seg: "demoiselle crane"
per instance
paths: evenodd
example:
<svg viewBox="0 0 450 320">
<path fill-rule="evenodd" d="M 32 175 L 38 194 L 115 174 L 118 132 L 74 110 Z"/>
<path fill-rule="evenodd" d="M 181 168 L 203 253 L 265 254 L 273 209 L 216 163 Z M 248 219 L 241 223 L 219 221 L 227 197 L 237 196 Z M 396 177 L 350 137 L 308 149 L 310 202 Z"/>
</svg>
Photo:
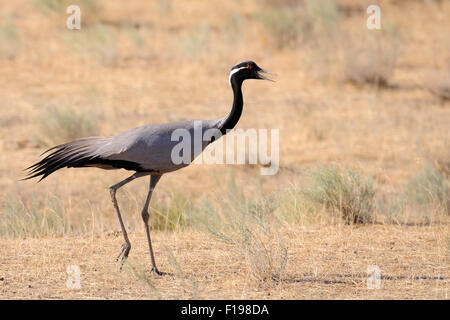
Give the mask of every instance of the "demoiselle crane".
<svg viewBox="0 0 450 320">
<path fill-rule="evenodd" d="M 159 275 L 163 274 L 157 269 L 152 246 L 148 221 L 149 217 L 148 209 L 153 190 L 163 174 L 180 169 L 189 165 L 198 154 L 192 153 L 189 162 L 174 163 L 171 152 L 178 141 L 172 141 L 172 133 L 178 129 L 184 129 L 194 138 L 195 123 L 201 123 L 202 132 L 211 129 L 217 129 L 223 135 L 235 127 L 241 116 L 243 108 L 242 83 L 247 79 L 260 79 L 271 80 L 261 74 L 270 73 L 262 69 L 254 61 L 244 61 L 233 66 L 229 75 L 229 82 L 232 88 L 234 96 L 232 108 L 228 115 L 218 120 L 192 120 L 161 124 L 151 124 L 131 129 L 113 136 L 105 137 L 89 137 L 79 139 L 53 147 L 42 154 L 47 154 L 42 160 L 27 168 L 28 174 L 25 180 L 40 176 L 40 181 L 61 168 L 97 167 L 103 169 L 124 169 L 134 171 L 132 175 L 109 188 L 112 201 L 118 217 L 124 240 L 116 260 L 117 262 L 121 256 L 120 269 L 128 256 L 131 246 L 121 215 L 116 198 L 116 191 L 123 186 L 137 178 L 150 176 L 149 188 L 145 203 L 141 213 L 145 228 L 153 273 Z M 214 137 L 209 141 L 202 141 L 200 153 L 205 149 L 208 144 L 214 141 Z"/>
</svg>

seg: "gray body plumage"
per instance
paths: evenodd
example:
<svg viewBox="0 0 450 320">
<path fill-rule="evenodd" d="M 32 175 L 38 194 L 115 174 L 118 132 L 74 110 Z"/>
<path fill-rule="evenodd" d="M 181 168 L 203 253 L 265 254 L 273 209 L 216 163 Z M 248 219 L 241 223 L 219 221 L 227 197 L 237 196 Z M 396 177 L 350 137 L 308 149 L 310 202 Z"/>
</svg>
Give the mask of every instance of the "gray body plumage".
<svg viewBox="0 0 450 320">
<path fill-rule="evenodd" d="M 209 129 L 217 128 L 221 120 L 190 120 L 164 124 L 153 124 L 135 128 L 105 139 L 108 141 L 95 150 L 96 155 L 108 160 L 124 160 L 139 163 L 143 170 L 149 170 L 163 173 L 173 171 L 179 169 L 188 165 L 189 163 L 174 164 L 171 158 L 172 149 L 181 141 L 178 140 L 172 141 L 172 134 L 174 130 L 186 130 L 191 138 L 190 144 L 192 152 L 190 156 L 191 162 L 198 154 L 194 154 L 194 124 L 197 123 L 201 124 L 201 131 L 202 133 Z M 208 143 L 202 140 L 201 147 L 202 152 Z"/>
<path fill-rule="evenodd" d="M 201 140 L 201 150 L 194 150 L 195 129 L 203 134 L 208 129 L 219 129 L 223 119 L 218 120 L 191 120 L 161 124 L 151 124 L 131 129 L 110 137 L 89 137 L 75 140 L 55 147 L 46 151 L 51 153 L 31 167 L 30 178 L 41 175 L 42 179 L 57 170 L 64 167 L 98 167 L 104 169 L 117 169 L 122 168 L 135 171 L 162 173 L 174 171 L 189 165 L 208 144 L 208 142 Z M 174 163 L 172 159 L 172 150 L 181 141 L 177 140 L 172 141 L 172 134 L 175 130 L 184 130 L 189 133 L 191 148 L 190 162 Z"/>
</svg>

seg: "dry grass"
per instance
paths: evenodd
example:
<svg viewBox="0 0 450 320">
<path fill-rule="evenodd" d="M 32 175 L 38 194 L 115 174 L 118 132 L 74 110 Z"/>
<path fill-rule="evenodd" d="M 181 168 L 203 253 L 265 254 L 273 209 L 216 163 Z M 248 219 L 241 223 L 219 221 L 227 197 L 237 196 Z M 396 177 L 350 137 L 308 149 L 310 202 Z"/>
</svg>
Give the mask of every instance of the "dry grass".
<svg viewBox="0 0 450 320">
<path fill-rule="evenodd" d="M 196 1 L 79 1 L 85 19 L 81 31 L 68 31 L 65 26 L 64 0 L 3 2 L 0 27 L 0 109 L 0 196 L 3 245 L 0 251 L 0 297 L 5 298 L 184 298 L 448 298 L 448 218 L 443 201 L 430 193 L 437 186 L 448 185 L 448 161 L 450 112 L 447 99 L 438 100 L 423 80 L 448 68 L 448 49 L 443 44 L 442 30 L 450 29 L 448 15 L 450 3 L 443 1 L 380 1 L 383 31 L 375 36 L 365 28 L 365 4 L 351 0 L 294 2 L 290 1 L 217 1 L 206 4 Z M 127 172 L 92 169 L 59 171 L 38 185 L 33 181 L 19 182 L 23 168 L 37 161 L 44 148 L 34 142 L 47 106 L 69 107 L 96 119 L 98 134 L 109 135 L 135 126 L 186 119 L 214 119 L 228 114 L 232 96 L 226 79 L 231 64 L 247 58 L 280 75 L 275 83 L 250 81 L 244 85 L 245 107 L 239 128 L 280 128 L 280 172 L 274 176 L 260 176 L 258 166 L 195 165 L 162 177 L 152 201 L 155 245 L 162 269 L 174 272 L 175 276 L 155 280 L 148 273 L 147 255 L 140 216 L 148 182 L 140 179 L 120 190 L 117 197 L 134 242 L 129 266 L 135 269 L 119 273 L 112 261 L 121 242 L 118 226 L 107 187 L 128 176 Z M 372 178 L 375 192 L 372 225 L 345 226 L 341 216 L 306 197 L 308 170 L 329 165 L 346 168 Z M 220 242 L 192 222 L 193 215 L 219 217 L 227 229 L 217 229 L 235 242 Z M 222 197 L 229 189 L 223 177 L 233 177 L 246 206 L 234 206 L 233 220 L 228 220 Z M 83 274 L 82 291 L 69 291 L 65 286 L 67 265 L 80 265 Z M 384 276 L 381 290 L 366 290 L 366 267 L 378 264 Z M 244 214 L 264 212 L 260 199 L 272 196 L 276 204 L 266 219 L 238 218 Z M 62 140 L 65 130 L 76 122 L 70 116 L 60 129 L 49 129 L 45 137 Z M 437 180 L 420 177 L 425 163 L 431 163 L 441 175 Z M 413 189 L 418 202 L 406 197 L 409 181 L 415 181 Z M 363 86 L 348 83 L 349 74 L 357 78 Z M 56 207 L 44 199 L 57 198 Z"/>
<path fill-rule="evenodd" d="M 10 237 L 15 238 L 37 237 L 50 236 L 59 236 L 67 234 L 70 230 L 70 224 L 66 217 L 61 204 L 57 198 L 53 197 L 49 197 L 43 200 L 33 199 L 26 204 L 20 199 L 9 199 L 2 209 L 3 212 L 0 224 L 0 236 L 6 238 Z"/>
<path fill-rule="evenodd" d="M 196 298 L 235 299 L 380 299 L 449 299 L 448 241 L 448 226 L 422 227 L 381 226 L 357 227 L 339 225 L 335 226 L 314 226 L 293 228 L 285 231 L 290 249 L 284 276 L 270 286 L 263 285 L 253 277 L 243 256 L 223 242 L 212 241 L 201 233 L 188 231 L 180 232 L 154 232 L 154 244 L 160 269 L 175 275 L 158 278 L 149 273 L 149 264 L 144 233 L 137 233 L 130 236 L 133 246 L 130 256 L 130 262 L 121 273 L 113 259 L 122 241 L 121 236 L 96 236 L 18 240 L 4 240 L 1 250 L 2 264 L 0 275 L 0 297 L 7 298 L 57 299 L 61 298 L 154 299 Z M 69 290 L 66 286 L 68 265 L 78 265 L 81 270 L 81 290 Z M 376 264 L 381 270 L 381 289 L 370 290 L 366 287 L 367 267 Z"/>
</svg>

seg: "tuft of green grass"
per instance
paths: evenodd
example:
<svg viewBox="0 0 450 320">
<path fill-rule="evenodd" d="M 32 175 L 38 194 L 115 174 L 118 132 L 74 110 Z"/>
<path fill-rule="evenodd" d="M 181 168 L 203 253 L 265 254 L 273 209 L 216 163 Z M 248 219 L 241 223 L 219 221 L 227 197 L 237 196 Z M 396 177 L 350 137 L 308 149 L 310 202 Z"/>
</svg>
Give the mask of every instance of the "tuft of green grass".
<svg viewBox="0 0 450 320">
<path fill-rule="evenodd" d="M 410 179 L 404 190 L 404 195 L 407 203 L 426 211 L 438 210 L 447 214 L 448 216 L 450 213 L 450 189 L 448 180 L 439 170 L 429 163 L 426 163 L 422 171 Z"/>
<path fill-rule="evenodd" d="M 297 0 L 262 0 L 263 5 L 272 7 L 279 6 L 285 7 L 286 6 L 291 7 L 295 7 L 300 2 Z"/>
<path fill-rule="evenodd" d="M 340 19 L 340 15 L 339 8 L 335 0 L 307 0 L 305 5 L 306 9 L 306 15 L 304 14 L 302 15 L 306 18 L 306 22 L 310 29 L 314 30 L 314 35 L 332 35 L 336 31 L 337 31 Z"/>
<path fill-rule="evenodd" d="M 173 9 L 173 5 L 172 0 L 155 0 L 156 7 L 157 9 L 161 14 L 166 16 L 167 15 L 171 13 Z"/>
<path fill-rule="evenodd" d="M 64 215 L 64 210 L 59 200 L 54 197 L 47 197 L 44 201 L 39 202 L 34 199 L 28 204 L 20 199 L 14 198 L 8 200 L 2 209 L 2 213 L 0 213 L 0 237 L 5 238 L 11 238 L 20 237 L 24 238 L 28 237 L 61 236 L 66 234 L 71 231 L 71 227 Z"/>
<path fill-rule="evenodd" d="M 261 11 L 254 17 L 261 22 L 268 35 L 270 40 L 274 43 L 277 48 L 291 47 L 295 47 L 300 43 L 316 42 L 316 38 L 330 38 L 338 29 L 340 18 L 339 8 L 333 0 L 309 0 L 302 3 L 295 1 L 284 1 L 281 3 L 273 1 L 265 1 L 265 5 Z"/>
<path fill-rule="evenodd" d="M 278 206 L 275 213 L 279 219 L 288 225 L 308 223 L 317 222 L 320 211 L 317 205 L 305 193 L 302 189 L 296 186 L 292 186 L 282 191 L 277 196 Z"/>
<path fill-rule="evenodd" d="M 13 18 L 8 16 L 5 16 L 0 21 L 0 58 L 13 59 L 16 57 L 19 43 L 19 39 L 18 34 L 17 27 Z"/>
<path fill-rule="evenodd" d="M 189 214 L 187 212 L 193 209 L 193 205 L 189 202 L 187 198 L 180 194 L 174 193 L 170 198 L 168 202 L 164 204 L 158 203 L 154 206 L 151 207 L 150 221 L 150 225 L 152 229 L 157 230 L 168 230 L 172 231 L 185 225 L 186 225 L 186 220 L 185 216 Z"/>
<path fill-rule="evenodd" d="M 97 116 L 69 107 L 47 107 L 40 118 L 38 124 L 38 142 L 42 145 L 48 146 L 76 139 L 77 138 L 95 135 L 97 131 Z"/>
<path fill-rule="evenodd" d="M 391 223 L 421 225 L 430 225 L 431 223 L 439 221 L 441 217 L 450 215 L 450 183 L 442 167 L 432 165 L 430 162 L 426 162 L 422 170 L 412 177 L 407 182 L 400 193 L 393 196 L 387 196 L 377 199 L 377 211 L 386 217 L 386 221 Z"/>
<path fill-rule="evenodd" d="M 322 167 L 311 172 L 311 184 L 305 192 L 305 195 L 312 201 L 322 205 L 328 209 L 340 213 L 346 224 L 357 223 L 367 223 L 373 221 L 373 212 L 375 192 L 372 186 L 372 180 L 363 178 L 358 172 L 340 169 L 334 166 Z"/>
<path fill-rule="evenodd" d="M 81 57 L 92 62 L 93 57 L 99 64 L 105 66 L 110 66 L 115 64 L 117 60 L 118 50 L 117 32 L 113 27 L 99 23 L 96 23 L 80 30 L 76 32 L 68 32 L 66 35 L 67 42 L 71 49 Z"/>
<path fill-rule="evenodd" d="M 206 49 L 208 48 L 211 36 L 211 29 L 209 25 L 205 23 L 195 29 L 190 31 L 183 37 L 177 42 L 178 49 L 185 55 L 191 57 L 197 57 L 200 53 L 209 51 Z"/>
<path fill-rule="evenodd" d="M 147 40 L 149 37 L 148 33 L 146 32 L 145 28 L 142 28 L 131 25 L 132 26 L 129 25 L 124 27 L 124 30 L 130 42 L 136 49 L 137 50 L 148 50 L 148 44 Z"/>
<path fill-rule="evenodd" d="M 287 253 L 288 249 L 280 229 L 281 225 L 274 213 L 277 203 L 273 197 L 259 197 L 252 199 L 247 199 L 231 179 L 227 193 L 218 198 L 216 206 L 209 200 L 204 200 L 196 211 L 196 226 L 210 234 L 214 238 L 229 244 L 233 249 L 245 259 L 249 274 L 261 284 L 270 284 L 283 278 L 288 257 Z"/>
<path fill-rule="evenodd" d="M 66 12 L 67 7 L 71 5 L 77 5 L 80 7 L 81 15 L 81 28 L 86 25 L 90 25 L 98 21 L 100 10 L 101 12 L 101 6 L 97 0 L 32 0 L 33 6 L 45 15 L 51 18 L 55 16 L 59 16 L 61 18 L 58 20 L 63 20 L 67 19 L 68 15 Z"/>
<path fill-rule="evenodd" d="M 296 12 L 286 7 L 273 7 L 275 8 L 266 9 L 258 14 L 258 19 L 262 24 L 267 33 L 269 40 L 273 42 L 277 48 L 292 47 L 296 46 L 301 32 L 301 27 L 298 23 Z"/>
</svg>

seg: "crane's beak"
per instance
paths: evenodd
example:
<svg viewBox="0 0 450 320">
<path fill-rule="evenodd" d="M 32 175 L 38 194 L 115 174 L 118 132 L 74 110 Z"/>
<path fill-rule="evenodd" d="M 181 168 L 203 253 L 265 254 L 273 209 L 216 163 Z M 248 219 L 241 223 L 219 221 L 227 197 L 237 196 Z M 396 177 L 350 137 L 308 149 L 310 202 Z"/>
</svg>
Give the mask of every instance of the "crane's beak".
<svg viewBox="0 0 450 320">
<path fill-rule="evenodd" d="M 272 73 L 262 69 L 259 69 L 257 72 L 258 79 L 261 79 L 270 81 L 274 82 L 276 81 L 271 79 L 261 74 L 268 74 L 274 76 L 278 76 L 274 73 Z"/>
</svg>

